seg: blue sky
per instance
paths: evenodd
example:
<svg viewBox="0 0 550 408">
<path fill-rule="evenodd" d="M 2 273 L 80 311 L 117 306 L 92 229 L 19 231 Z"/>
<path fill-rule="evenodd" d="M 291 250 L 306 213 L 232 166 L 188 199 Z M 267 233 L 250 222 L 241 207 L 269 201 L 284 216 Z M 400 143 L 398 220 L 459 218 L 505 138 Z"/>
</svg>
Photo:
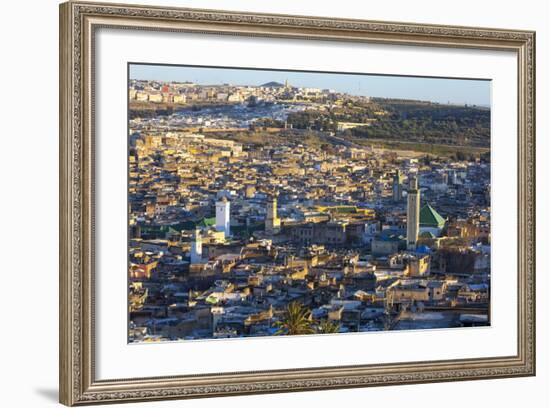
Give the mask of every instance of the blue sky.
<svg viewBox="0 0 550 408">
<path fill-rule="evenodd" d="M 189 81 L 204 85 L 212 85 L 226 83 L 234 85 L 260 85 L 267 82 L 274 81 L 284 83 L 286 79 L 293 86 L 304 87 L 327 88 L 356 95 L 364 95 L 377 97 L 398 98 L 425 100 L 442 103 L 470 104 L 490 106 L 491 82 L 487 80 L 457 79 L 353 74 L 302 72 L 249 69 L 193 67 L 186 66 L 142 65 L 130 64 L 130 79 L 137 79 L 167 81 Z"/>
</svg>

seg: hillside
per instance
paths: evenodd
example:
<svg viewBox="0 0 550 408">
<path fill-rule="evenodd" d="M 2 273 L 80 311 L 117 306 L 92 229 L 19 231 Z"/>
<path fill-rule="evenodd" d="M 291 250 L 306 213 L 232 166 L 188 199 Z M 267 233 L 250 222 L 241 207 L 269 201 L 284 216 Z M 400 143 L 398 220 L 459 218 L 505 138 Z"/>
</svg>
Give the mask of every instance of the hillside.
<svg viewBox="0 0 550 408">
<path fill-rule="evenodd" d="M 323 131 L 338 131 L 338 123 L 345 122 L 350 122 L 354 125 L 340 133 L 345 137 L 352 137 L 358 139 L 421 143 L 471 147 L 481 147 L 488 148 L 490 144 L 490 109 L 476 106 L 446 105 L 428 102 L 384 99 L 377 98 L 368 103 L 357 101 L 346 101 L 341 105 L 325 111 L 309 110 L 291 114 L 287 122 L 297 129 L 309 129 Z"/>
<path fill-rule="evenodd" d="M 490 136 L 491 116 L 489 108 L 461 105 L 448 105 L 407 101 L 385 100 L 376 100 L 377 104 L 387 111 L 388 115 L 381 120 L 376 121 L 366 128 L 355 129 L 355 135 L 370 138 L 393 140 L 411 141 L 423 143 L 434 143 L 463 146 L 490 147 Z"/>
</svg>

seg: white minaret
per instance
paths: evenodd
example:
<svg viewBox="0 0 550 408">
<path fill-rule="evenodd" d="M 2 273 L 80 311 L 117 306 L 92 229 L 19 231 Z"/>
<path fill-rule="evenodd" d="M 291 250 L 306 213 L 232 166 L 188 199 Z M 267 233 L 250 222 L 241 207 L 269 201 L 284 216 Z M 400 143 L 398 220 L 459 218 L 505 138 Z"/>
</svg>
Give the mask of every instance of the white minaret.
<svg viewBox="0 0 550 408">
<path fill-rule="evenodd" d="M 418 239 L 420 207 L 420 192 L 418 188 L 418 182 L 415 176 L 410 179 L 407 200 L 408 201 L 407 208 L 407 248 L 410 252 L 416 250 L 417 239 Z"/>
<path fill-rule="evenodd" d="M 224 231 L 224 237 L 230 236 L 230 203 L 225 196 L 220 201 L 216 202 L 216 231 Z"/>
<path fill-rule="evenodd" d="M 191 262 L 192 264 L 201 263 L 202 259 L 202 238 L 200 229 L 196 228 L 198 229 L 195 229 L 192 243 L 191 252 Z"/>
</svg>

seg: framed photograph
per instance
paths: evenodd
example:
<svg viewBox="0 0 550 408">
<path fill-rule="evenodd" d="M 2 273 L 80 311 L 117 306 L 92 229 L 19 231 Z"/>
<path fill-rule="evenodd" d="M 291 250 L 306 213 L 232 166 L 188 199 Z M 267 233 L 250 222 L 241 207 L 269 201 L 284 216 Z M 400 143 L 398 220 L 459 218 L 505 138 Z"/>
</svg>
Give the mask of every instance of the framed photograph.
<svg viewBox="0 0 550 408">
<path fill-rule="evenodd" d="M 60 5 L 60 401 L 65 405 L 153 400 L 526 376 L 535 375 L 535 32 L 525 31 L 126 5 L 70 2 Z"/>
</svg>

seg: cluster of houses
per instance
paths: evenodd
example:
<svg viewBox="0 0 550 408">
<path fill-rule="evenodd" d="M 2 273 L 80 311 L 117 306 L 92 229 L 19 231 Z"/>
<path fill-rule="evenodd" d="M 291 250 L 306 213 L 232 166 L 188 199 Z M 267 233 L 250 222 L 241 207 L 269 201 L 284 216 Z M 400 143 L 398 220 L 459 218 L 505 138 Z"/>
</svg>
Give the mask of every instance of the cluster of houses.
<svg viewBox="0 0 550 408">
<path fill-rule="evenodd" d="M 148 341 L 274 335 L 290 303 L 297 302 L 308 310 L 312 324 L 329 321 L 341 332 L 480 325 L 489 325 L 490 273 L 490 234 L 489 169 L 483 163 L 442 160 L 423 163 L 421 159 L 397 158 L 372 149 L 337 146 L 330 151 L 312 150 L 296 141 L 274 146 L 252 147 L 230 140 L 174 130 L 154 133 L 136 132 L 130 137 L 129 164 L 129 341 Z"/>
<path fill-rule="evenodd" d="M 306 87 L 295 87 L 286 83 L 270 82 L 259 86 L 223 85 L 202 85 L 191 82 L 166 82 L 131 79 L 129 86 L 129 98 L 131 102 L 143 103 L 183 105 L 197 103 L 240 103 L 244 102 L 255 103 L 262 101 L 317 101 L 334 100 L 338 98 L 337 94 L 334 90 Z"/>
</svg>

